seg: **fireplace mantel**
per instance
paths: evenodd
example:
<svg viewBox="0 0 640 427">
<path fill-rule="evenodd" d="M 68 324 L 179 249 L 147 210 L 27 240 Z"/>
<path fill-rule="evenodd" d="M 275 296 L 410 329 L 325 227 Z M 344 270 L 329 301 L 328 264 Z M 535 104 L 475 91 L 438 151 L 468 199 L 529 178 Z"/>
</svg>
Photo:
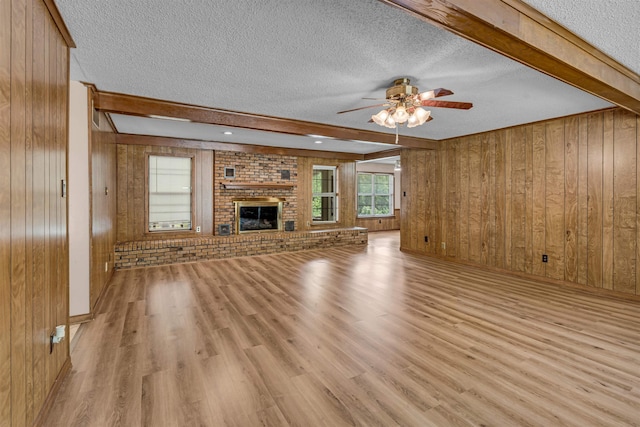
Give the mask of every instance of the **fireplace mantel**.
<svg viewBox="0 0 640 427">
<path fill-rule="evenodd" d="M 246 183 L 224 182 L 220 183 L 222 189 L 231 190 L 257 189 L 291 189 L 295 187 L 295 184 L 281 183 L 263 183 L 265 182 L 257 183 Z"/>
</svg>

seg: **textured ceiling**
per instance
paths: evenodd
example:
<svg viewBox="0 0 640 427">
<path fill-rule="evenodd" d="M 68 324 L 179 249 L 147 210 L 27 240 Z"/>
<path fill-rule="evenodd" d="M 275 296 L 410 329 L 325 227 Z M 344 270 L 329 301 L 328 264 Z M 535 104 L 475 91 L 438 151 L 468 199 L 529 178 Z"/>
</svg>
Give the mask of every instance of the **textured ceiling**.
<svg viewBox="0 0 640 427">
<path fill-rule="evenodd" d="M 402 128 L 399 134 L 434 139 L 442 139 L 603 108 L 610 104 L 445 31 L 424 23 L 404 12 L 375 0 L 238 0 L 233 2 L 198 0 L 164 1 L 149 0 L 101 2 L 81 0 L 56 0 L 57 4 L 78 47 L 72 51 L 72 79 L 94 83 L 99 89 L 185 103 L 390 133 L 394 131 L 366 122 L 377 109 L 337 115 L 337 111 L 369 105 L 362 97 L 384 97 L 384 91 L 394 78 L 408 76 L 421 91 L 439 87 L 451 89 L 456 94 L 442 99 L 474 102 L 474 108 L 468 111 L 432 108 L 433 121 L 413 129 Z M 168 127 L 148 119 L 128 118 L 126 128 L 130 133 L 158 134 Z M 264 134 L 265 141 L 280 140 L 280 136 Z M 301 138 L 299 144 L 308 145 L 308 140 Z"/>
</svg>

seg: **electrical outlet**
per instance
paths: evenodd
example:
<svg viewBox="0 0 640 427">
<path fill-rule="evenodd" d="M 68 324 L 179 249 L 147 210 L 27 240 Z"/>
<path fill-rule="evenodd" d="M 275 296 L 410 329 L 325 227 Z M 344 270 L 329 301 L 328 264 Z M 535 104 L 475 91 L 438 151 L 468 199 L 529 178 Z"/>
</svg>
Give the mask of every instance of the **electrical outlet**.
<svg viewBox="0 0 640 427">
<path fill-rule="evenodd" d="M 425 243 L 428 243 L 428 236 L 424 236 L 424 239 Z"/>
<path fill-rule="evenodd" d="M 446 244 L 445 242 L 441 242 L 441 249 L 446 249 Z"/>
<path fill-rule="evenodd" d="M 201 226 L 196 226 L 196 232 L 199 233 L 201 232 Z"/>
<path fill-rule="evenodd" d="M 548 261 L 548 256 L 547 254 L 543 254 L 542 257 L 542 261 L 543 263 L 547 263 Z"/>
</svg>

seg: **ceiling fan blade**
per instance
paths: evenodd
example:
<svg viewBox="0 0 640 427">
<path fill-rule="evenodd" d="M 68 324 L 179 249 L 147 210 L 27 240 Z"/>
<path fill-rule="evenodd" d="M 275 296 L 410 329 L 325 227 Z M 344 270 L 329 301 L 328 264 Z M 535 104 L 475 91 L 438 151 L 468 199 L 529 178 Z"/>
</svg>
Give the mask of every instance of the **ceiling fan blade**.
<svg viewBox="0 0 640 427">
<path fill-rule="evenodd" d="M 385 98 L 376 98 L 364 97 L 366 98 L 362 98 L 360 99 L 367 100 L 383 100 L 383 101 L 387 99 Z"/>
<path fill-rule="evenodd" d="M 422 100 L 427 100 L 439 97 L 451 95 L 453 94 L 453 92 L 447 89 L 442 88 L 439 88 L 435 89 L 418 94 L 418 98 Z"/>
<path fill-rule="evenodd" d="M 356 111 L 371 108 L 384 106 L 387 104 L 385 103 L 381 104 L 378 104 L 369 106 L 361 107 L 353 109 L 341 111 L 336 114 L 341 114 Z"/>
<path fill-rule="evenodd" d="M 447 108 L 462 109 L 467 110 L 473 107 L 473 104 L 468 102 L 444 101 L 429 100 L 425 100 L 421 102 L 422 106 L 434 107 Z"/>
<path fill-rule="evenodd" d="M 451 95 L 454 93 L 450 90 L 442 88 L 438 88 L 433 90 L 434 94 L 434 97 L 439 97 Z"/>
</svg>

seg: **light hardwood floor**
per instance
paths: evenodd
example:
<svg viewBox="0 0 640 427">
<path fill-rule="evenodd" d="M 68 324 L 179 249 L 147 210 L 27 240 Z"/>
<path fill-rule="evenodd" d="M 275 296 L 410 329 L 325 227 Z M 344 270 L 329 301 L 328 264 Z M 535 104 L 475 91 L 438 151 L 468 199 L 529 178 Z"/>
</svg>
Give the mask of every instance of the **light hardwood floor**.
<svg viewBox="0 0 640 427">
<path fill-rule="evenodd" d="M 264 425 L 469 426 L 595 426 L 640 425 L 640 303 L 610 298 L 400 253 L 397 232 L 371 233 L 369 246 L 225 260 L 116 272 L 94 321 L 84 325 L 72 355 L 73 368 L 63 385 L 45 426 L 253 426 Z"/>
</svg>

